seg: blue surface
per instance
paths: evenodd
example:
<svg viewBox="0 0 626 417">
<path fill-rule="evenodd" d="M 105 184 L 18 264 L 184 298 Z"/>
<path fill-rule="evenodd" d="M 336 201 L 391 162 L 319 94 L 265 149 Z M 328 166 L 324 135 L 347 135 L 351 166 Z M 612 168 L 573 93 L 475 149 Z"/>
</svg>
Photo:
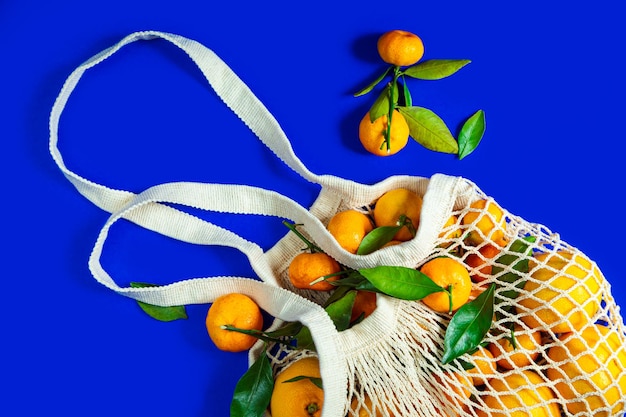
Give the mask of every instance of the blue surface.
<svg viewBox="0 0 626 417">
<path fill-rule="evenodd" d="M 147 318 L 133 301 L 121 298 L 92 280 L 86 262 L 97 234 L 108 216 L 79 195 L 54 164 L 47 151 L 49 110 L 66 77 L 80 63 L 133 31 L 154 29 L 176 33 L 202 42 L 225 60 L 279 120 L 302 161 L 316 174 L 330 173 L 370 184 L 393 174 L 428 176 L 438 172 L 468 177 L 515 215 L 545 225 L 594 259 L 612 284 L 616 301 L 626 305 L 626 287 L 623 280 L 622 202 L 626 172 L 623 155 L 626 82 L 620 62 L 626 37 L 619 1 L 584 3 L 531 1 L 517 7 L 499 2 L 406 2 L 394 9 L 375 1 L 317 2 L 306 5 L 192 1 L 0 2 L 2 141 L 3 235 L 3 339 L 1 416 L 227 416 L 233 387 L 246 367 L 246 355 L 216 351 L 204 330 L 205 305 L 189 307 L 189 320 L 165 324 Z M 248 184 L 274 189 L 308 207 L 319 191 L 285 167 L 222 105 L 184 54 L 165 42 L 132 44 L 87 75 L 71 98 L 61 122 L 61 148 L 69 168 L 91 180 L 137 192 L 157 183 L 178 180 Z M 377 158 L 362 151 L 356 135 L 357 124 L 374 97 L 354 98 L 350 95 L 385 68 L 376 55 L 375 40 L 382 32 L 399 27 L 420 34 L 425 44 L 425 58 L 468 58 L 473 62 L 448 80 L 411 83 L 415 103 L 434 110 L 453 128 L 477 109 L 486 111 L 487 133 L 477 150 L 465 160 L 424 150 L 415 141 L 393 158 Z M 136 281 L 166 283 L 189 277 L 252 274 L 245 258 L 232 250 L 185 245 L 125 224 L 116 225 L 105 250 L 104 265 L 120 284 Z M 218 220 L 268 249 L 286 231 L 276 220 L 223 216 Z"/>
</svg>

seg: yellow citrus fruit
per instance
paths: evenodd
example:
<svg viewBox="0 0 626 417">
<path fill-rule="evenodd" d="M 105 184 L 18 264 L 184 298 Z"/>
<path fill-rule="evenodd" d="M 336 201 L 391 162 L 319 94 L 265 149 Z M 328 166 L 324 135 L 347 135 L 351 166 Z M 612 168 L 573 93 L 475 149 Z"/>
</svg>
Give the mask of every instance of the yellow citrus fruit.
<svg viewBox="0 0 626 417">
<path fill-rule="evenodd" d="M 448 312 L 456 310 L 468 301 L 472 290 L 472 283 L 467 269 L 462 263 L 452 258 L 446 257 L 439 257 L 426 262 L 419 270 L 444 289 L 451 290 L 451 297 L 445 292 L 439 292 L 430 294 L 422 299 L 425 304 L 436 312 Z M 450 306 L 450 298 L 452 302 L 452 306 Z"/>
<path fill-rule="evenodd" d="M 413 65 L 421 59 L 424 53 L 424 46 L 420 37 L 410 32 L 402 30 L 391 30 L 380 36 L 377 43 L 378 52 L 383 61 L 390 64 L 398 66 L 406 66 Z"/>
<path fill-rule="evenodd" d="M 381 246 L 384 247 L 392 246 L 402 243 L 402 241 L 396 240 L 392 240 Z"/>
<path fill-rule="evenodd" d="M 470 275 L 474 282 L 481 282 L 488 278 L 492 273 L 492 261 L 500 254 L 501 250 L 500 246 L 489 244 L 485 244 L 478 249 L 478 253 L 472 252 L 466 257 L 465 262 L 470 269 L 476 271 Z"/>
<path fill-rule="evenodd" d="M 479 417 L 560 417 L 561 415 L 559 407 L 554 400 L 556 395 L 545 383 L 540 375 L 530 370 L 523 370 L 504 374 L 503 378 L 494 378 L 489 380 L 486 390 L 481 393 L 480 397 L 489 409 L 489 413 L 476 408 L 476 412 Z"/>
<path fill-rule="evenodd" d="M 356 253 L 365 235 L 370 232 L 373 228 L 372 222 L 368 216 L 360 211 L 349 209 L 335 214 L 330 220 L 327 226 L 327 230 L 337 241 L 342 248 L 351 253 Z"/>
<path fill-rule="evenodd" d="M 444 243 L 440 246 L 447 247 L 451 245 L 454 240 L 460 238 L 462 233 L 461 229 L 457 225 L 458 219 L 456 215 L 451 215 L 446 222 L 443 227 L 443 231 L 440 233 L 439 238 L 444 239 Z"/>
<path fill-rule="evenodd" d="M 467 371 L 468 375 L 472 378 L 472 383 L 476 386 L 485 384 L 487 380 L 497 374 L 497 366 L 493 355 L 489 349 L 480 346 L 477 351 L 471 354 L 467 360 L 471 364 L 475 366 Z"/>
<path fill-rule="evenodd" d="M 532 279 L 528 279 L 523 287 L 526 292 L 531 293 L 529 297 L 518 297 L 518 313 L 522 321 L 531 327 L 542 328 L 548 328 L 554 332 L 559 333 L 582 329 L 585 325 L 591 322 L 593 317 L 599 309 L 602 297 L 601 290 L 602 276 L 598 268 L 592 264 L 589 259 L 580 254 L 574 255 L 567 251 L 559 251 L 555 253 L 543 253 L 535 256 L 530 263 L 530 268 Z"/>
<path fill-rule="evenodd" d="M 444 410 L 438 410 L 440 415 L 445 415 L 448 417 L 459 416 L 462 410 L 467 407 L 467 400 L 471 397 L 473 386 L 472 378 L 464 373 L 456 372 L 448 372 L 445 376 L 441 375 L 435 375 L 434 379 L 438 384 L 442 386 L 443 395 L 447 401 L 448 404 L 457 407 L 456 413 L 452 415 L 448 413 L 444 414 Z"/>
<path fill-rule="evenodd" d="M 624 410 L 624 398 L 626 394 L 626 347 L 618 331 L 602 325 L 595 324 L 587 327 L 580 332 L 565 333 L 558 338 L 564 345 L 556 345 L 550 348 L 547 357 L 555 363 L 553 367 L 548 368 L 547 373 L 548 378 L 556 383 L 555 388 L 566 401 L 566 407 L 570 413 L 575 414 L 591 411 L 593 416 L 608 416 L 621 415 Z"/>
<path fill-rule="evenodd" d="M 408 241 L 414 237 L 414 233 L 418 228 L 420 219 L 422 204 L 422 198 L 416 193 L 410 190 L 403 188 L 386 191 L 376 202 L 373 211 L 374 222 L 377 227 L 386 226 L 396 226 L 402 215 L 406 216 L 410 221 L 413 231 L 408 227 L 403 227 L 394 235 L 394 240 L 403 241 Z"/>
<path fill-rule="evenodd" d="M 377 303 L 376 293 L 368 291 L 358 290 L 356 294 L 355 300 L 353 305 L 351 317 L 350 321 L 352 322 L 362 316 L 365 318 L 367 317 L 376 309 Z"/>
<path fill-rule="evenodd" d="M 409 137 L 409 127 L 404 117 L 398 110 L 394 110 L 389 135 L 389 147 L 387 144 L 385 137 L 388 127 L 388 115 L 385 114 L 379 117 L 372 122 L 368 111 L 359 124 L 359 139 L 365 149 L 372 154 L 380 156 L 388 156 L 396 154 L 407 145 Z"/>
<path fill-rule="evenodd" d="M 294 287 L 302 289 L 308 289 L 320 291 L 328 291 L 335 288 L 330 282 L 338 279 L 338 276 L 310 285 L 311 283 L 319 278 L 333 274 L 341 271 L 341 267 L 337 261 L 325 253 L 318 252 L 314 253 L 303 252 L 295 256 L 289 265 L 288 272 L 289 278 Z"/>
<path fill-rule="evenodd" d="M 504 231 L 506 224 L 506 220 L 502 209 L 493 201 L 485 199 L 479 199 L 470 204 L 470 210 L 462 217 L 462 223 L 468 226 L 473 225 L 474 229 L 470 229 L 468 235 L 468 240 L 475 245 L 479 245 L 486 239 L 501 246 L 504 246 Z"/>
<path fill-rule="evenodd" d="M 365 394 L 364 399 L 360 401 L 358 397 L 354 397 L 350 405 L 350 409 L 352 413 L 348 416 L 367 417 L 381 416 L 384 415 L 390 417 L 394 417 L 395 415 L 387 406 L 387 413 L 383 413 L 380 405 L 374 407 L 371 399 L 369 395 Z"/>
<path fill-rule="evenodd" d="M 270 408 L 272 417 L 321 417 L 324 398 L 324 394 L 323 390 L 313 383 L 309 378 L 320 378 L 319 360 L 315 357 L 307 357 L 298 360 L 291 364 L 276 377 L 270 401 Z M 297 377 L 308 377 L 292 382 L 285 382 Z"/>
<path fill-rule="evenodd" d="M 524 330 L 521 325 L 514 325 L 513 337 L 509 334 L 505 334 L 499 339 L 489 344 L 489 349 L 496 360 L 498 365 L 506 369 L 513 369 L 529 365 L 539 356 L 539 350 L 542 344 L 541 336 L 541 332 L 537 331 L 533 331 L 529 332 Z"/>
<path fill-rule="evenodd" d="M 228 325 L 239 329 L 250 330 L 261 330 L 263 326 L 263 318 L 262 313 L 256 302 L 246 295 L 238 293 L 230 293 L 219 297 L 212 303 L 208 311 L 205 322 L 208 334 L 215 345 L 221 350 L 233 352 L 238 352 L 250 349 L 257 340 L 256 337 L 231 330 L 224 329 L 223 326 Z"/>
</svg>

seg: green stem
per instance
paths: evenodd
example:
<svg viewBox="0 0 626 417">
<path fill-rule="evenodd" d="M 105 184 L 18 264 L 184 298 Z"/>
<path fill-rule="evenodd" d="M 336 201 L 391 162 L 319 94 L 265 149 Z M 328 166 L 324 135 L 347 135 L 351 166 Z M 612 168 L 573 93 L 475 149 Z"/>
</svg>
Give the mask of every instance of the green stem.
<svg viewBox="0 0 626 417">
<path fill-rule="evenodd" d="M 453 285 L 451 284 L 447 287 L 446 292 L 448 296 L 449 304 L 449 314 L 451 314 L 453 310 L 453 300 L 452 295 Z"/>
<path fill-rule="evenodd" d="M 319 410 L 319 406 L 315 403 L 312 403 L 307 406 L 307 412 L 309 415 L 313 415 Z"/>
<path fill-rule="evenodd" d="M 409 217 L 403 214 L 399 217 L 398 223 L 397 221 L 398 226 L 406 226 L 409 231 L 414 238 L 415 236 L 417 231 Z"/>
<path fill-rule="evenodd" d="M 509 339 L 512 346 L 514 350 L 516 350 L 518 349 L 518 345 L 517 343 L 513 325 L 511 325 L 510 330 L 510 335 Z"/>
<path fill-rule="evenodd" d="M 397 81 L 400 75 L 400 66 L 393 66 L 393 78 L 389 90 L 389 107 L 387 128 L 384 136 L 385 138 L 385 142 L 386 150 L 390 152 L 390 140 L 392 121 L 394 111 L 396 107 L 396 103 L 394 99 L 395 93 L 397 86 Z"/>
<path fill-rule="evenodd" d="M 265 332 L 255 330 L 251 329 L 243 329 L 235 327 L 231 325 L 222 325 L 221 329 L 225 330 L 232 331 L 248 335 L 255 337 L 268 343 L 279 343 L 284 345 L 289 346 L 290 341 L 278 338 L 268 336 Z"/>
<path fill-rule="evenodd" d="M 302 240 L 306 245 L 308 250 L 312 252 L 323 252 L 323 250 L 313 243 L 308 240 L 304 235 L 297 230 L 297 226 L 299 226 L 299 224 L 294 224 L 286 221 L 281 222 L 286 226 Z"/>
<path fill-rule="evenodd" d="M 345 275 L 350 273 L 350 271 L 341 270 L 341 271 L 322 276 L 310 282 L 309 285 L 312 286 L 320 282 L 325 281 L 331 278 L 338 276 Z M 331 284 L 333 283 L 332 281 Z"/>
</svg>

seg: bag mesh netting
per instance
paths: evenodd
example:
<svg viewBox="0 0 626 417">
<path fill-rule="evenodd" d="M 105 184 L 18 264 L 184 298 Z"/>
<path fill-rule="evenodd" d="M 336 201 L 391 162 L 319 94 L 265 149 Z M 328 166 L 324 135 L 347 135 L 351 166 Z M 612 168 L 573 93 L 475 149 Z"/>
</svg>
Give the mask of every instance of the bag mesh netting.
<svg viewBox="0 0 626 417">
<path fill-rule="evenodd" d="M 137 32 L 85 62 L 69 76 L 53 108 L 50 121 L 50 152 L 61 170 L 83 196 L 111 214 L 98 237 L 88 264 L 96 280 L 118 293 L 151 304 L 167 306 L 210 302 L 231 291 L 247 294 L 276 319 L 271 328 L 276 329 L 284 323 L 298 321 L 310 329 L 316 350 L 295 350 L 278 343 L 268 350 L 275 375 L 302 356 L 318 356 L 324 389 L 323 417 L 363 416 L 500 416 L 504 415 L 573 416 L 623 415 L 626 402 L 626 355 L 624 325 L 609 284 L 593 261 L 541 224 L 530 223 L 508 212 L 467 179 L 437 174 L 430 178 L 397 176 L 369 186 L 333 176 L 312 174 L 297 158 L 276 120 L 232 71 L 213 52 L 197 42 L 176 35 L 159 32 Z M 218 95 L 282 161 L 307 180 L 321 185 L 321 193 L 309 209 L 275 192 L 247 186 L 194 183 L 163 183 L 137 193 L 111 189 L 84 179 L 66 167 L 57 146 L 59 118 L 68 99 L 83 73 L 132 41 L 162 38 L 181 48 L 196 63 Z M 338 331 L 322 307 L 328 294 L 293 288 L 287 275 L 288 264 L 302 249 L 302 240 L 289 232 L 269 252 L 229 231 L 172 207 L 168 203 L 219 212 L 266 215 L 289 219 L 301 225 L 300 232 L 344 266 L 355 270 L 383 265 L 418 268 L 440 255 L 452 257 L 467 265 L 473 280 L 472 297 L 477 297 L 494 283 L 494 311 L 492 324 L 477 353 L 469 352 L 447 364 L 443 365 L 444 335 L 453 315 L 435 312 L 420 301 L 405 301 L 378 293 L 376 310 L 362 321 L 345 331 Z M 200 277 L 152 288 L 120 288 L 99 262 L 109 229 L 122 218 L 153 231 L 193 244 L 232 246 L 246 254 L 258 277 Z M 384 192 L 400 188 L 409 189 L 423 198 L 418 232 L 412 240 L 359 256 L 343 250 L 325 227 L 336 212 L 351 208 L 369 214 Z M 261 341 L 249 352 L 252 364 L 263 347 Z"/>
</svg>

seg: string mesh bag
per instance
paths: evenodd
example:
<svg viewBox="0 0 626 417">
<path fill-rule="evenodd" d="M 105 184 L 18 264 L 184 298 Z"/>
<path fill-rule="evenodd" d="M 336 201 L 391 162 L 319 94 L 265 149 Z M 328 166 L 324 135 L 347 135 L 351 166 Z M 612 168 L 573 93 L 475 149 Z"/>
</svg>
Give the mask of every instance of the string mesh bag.
<svg viewBox="0 0 626 417">
<path fill-rule="evenodd" d="M 88 265 L 95 279 L 118 294 L 151 304 L 165 306 L 212 303 L 219 296 L 237 291 L 251 297 L 275 319 L 268 330 L 277 329 L 289 322 L 300 322 L 309 329 L 315 348 L 299 350 L 278 342 L 267 347 L 274 376 L 302 357 L 317 356 L 325 394 L 321 417 L 364 416 L 489 416 L 520 415 L 573 416 L 622 415 L 626 404 L 626 353 L 623 321 L 607 281 L 595 263 L 543 225 L 527 222 L 504 209 L 468 179 L 440 174 L 431 177 L 393 176 L 375 184 L 363 184 L 331 175 L 317 175 L 308 170 L 295 155 L 287 137 L 271 114 L 224 62 L 202 44 L 174 34 L 152 31 L 133 33 L 80 65 L 67 79 L 53 107 L 50 118 L 50 153 L 64 175 L 84 197 L 111 214 L 97 237 Z M 66 166 L 58 147 L 58 126 L 64 106 L 85 71 L 100 63 L 131 42 L 158 38 L 167 40 L 187 53 L 219 96 L 275 155 L 304 179 L 320 185 L 320 194 L 308 209 L 274 191 L 251 186 L 188 182 L 164 183 L 136 192 L 109 188 L 81 177 Z M 435 258 L 449 256 L 466 266 L 472 278 L 472 299 L 488 291 L 493 295 L 493 318 L 479 350 L 485 357 L 470 351 L 444 364 L 445 336 L 454 315 L 435 311 L 419 300 L 405 300 L 377 293 L 376 308 L 364 321 L 339 332 L 323 307 L 328 295 L 294 288 L 287 275 L 290 262 L 302 249 L 302 239 L 290 231 L 268 251 L 232 232 L 186 212 L 184 207 L 223 213 L 272 216 L 297 222 L 303 235 L 346 268 L 360 270 L 384 266 L 418 269 Z M 256 277 L 220 276 L 193 277 L 158 287 L 139 288 L 121 287 L 99 262 L 110 229 L 121 218 L 169 237 L 194 244 L 231 246 L 247 255 Z M 359 256 L 343 249 L 326 228 L 333 215 L 348 208 L 370 214 L 383 194 L 402 187 L 419 195 L 422 202 L 416 235 L 408 241 Z M 267 349 L 261 340 L 249 352 L 250 365 Z"/>
</svg>

